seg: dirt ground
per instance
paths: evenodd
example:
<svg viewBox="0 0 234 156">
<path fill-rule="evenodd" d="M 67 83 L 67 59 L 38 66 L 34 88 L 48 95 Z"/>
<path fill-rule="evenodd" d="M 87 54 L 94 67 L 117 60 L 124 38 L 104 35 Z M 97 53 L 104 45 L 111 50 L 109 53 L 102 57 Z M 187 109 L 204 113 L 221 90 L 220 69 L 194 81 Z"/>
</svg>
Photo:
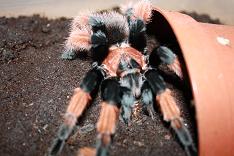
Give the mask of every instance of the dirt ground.
<svg viewBox="0 0 234 156">
<path fill-rule="evenodd" d="M 77 87 L 84 74 L 90 67 L 91 59 L 88 57 L 84 57 L 71 61 L 62 60 L 60 57 L 63 50 L 63 43 L 68 33 L 69 19 L 62 18 L 53 20 L 49 20 L 36 15 L 31 17 L 8 18 L 0 17 L 0 126 L 0 156 L 7 156 L 22 155 L 29 156 L 37 156 L 46 155 L 48 148 L 56 134 L 59 126 L 62 121 L 62 116 L 66 109 L 68 100 L 72 94 L 74 88 Z M 185 154 L 175 135 L 163 121 L 161 116 L 158 112 L 154 121 L 148 115 L 142 115 L 142 118 L 127 128 L 122 122 L 119 122 L 118 129 L 111 147 L 111 155 L 135 155 L 184 156 Z M 69 142 L 62 151 L 62 155 L 74 155 L 79 147 L 88 146 L 93 146 L 95 143 L 95 126 L 100 110 L 98 97 L 89 108 L 82 119 L 77 132 L 72 137 Z M 169 84 L 176 98 L 179 102 L 186 125 L 192 133 L 193 137 L 196 137 L 196 133 L 195 126 L 188 108 L 189 104 L 184 95 L 184 92 L 172 84 Z"/>
</svg>

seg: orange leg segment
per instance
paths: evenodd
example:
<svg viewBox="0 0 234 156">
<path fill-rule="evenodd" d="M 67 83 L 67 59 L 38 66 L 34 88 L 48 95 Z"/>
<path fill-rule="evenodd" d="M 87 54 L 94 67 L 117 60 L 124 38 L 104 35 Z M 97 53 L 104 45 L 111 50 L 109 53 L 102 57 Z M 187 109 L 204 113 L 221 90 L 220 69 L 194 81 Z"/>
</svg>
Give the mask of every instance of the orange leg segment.
<svg viewBox="0 0 234 156">
<path fill-rule="evenodd" d="M 182 79 L 183 79 L 183 77 L 182 68 L 180 63 L 177 57 L 176 57 L 172 63 L 167 65 L 171 71 L 172 69 L 173 73 L 174 71 L 176 75 Z"/>
<path fill-rule="evenodd" d="M 171 126 L 174 130 L 176 133 L 178 138 L 184 147 L 186 152 L 189 156 L 192 155 L 196 155 L 197 153 L 197 151 L 195 147 L 191 136 L 188 130 L 184 125 L 183 121 L 181 117 L 180 111 L 177 105 L 176 104 L 175 100 L 171 94 L 171 92 L 169 89 L 165 89 L 165 91 L 161 93 L 156 96 L 156 100 L 160 107 L 161 111 L 163 115 L 163 119 L 168 122 L 170 122 Z"/>
<path fill-rule="evenodd" d="M 88 148 L 86 147 L 79 150 L 78 156 L 96 156 L 94 155 L 100 156 L 107 155 L 109 146 L 111 142 L 111 138 L 114 133 L 115 133 L 117 121 L 118 121 L 119 115 L 120 110 L 119 109 L 115 104 L 109 103 L 103 101 L 101 104 L 101 110 L 99 118 L 97 124 L 97 130 L 98 134 L 97 139 L 97 146 L 96 150 L 93 148 Z"/>
<path fill-rule="evenodd" d="M 84 91 L 80 88 L 76 88 L 74 92 L 74 94 L 71 99 L 67 109 L 67 113 L 72 114 L 74 114 L 78 119 L 81 116 L 85 109 L 88 105 L 92 98 L 91 98 L 90 94 Z"/>
<path fill-rule="evenodd" d="M 69 136 L 71 133 L 73 129 L 76 124 L 78 118 L 81 116 L 85 109 L 88 105 L 91 100 L 91 96 L 86 92 L 81 89 L 82 88 L 77 88 L 74 93 L 68 106 L 67 111 L 64 117 L 64 122 L 60 127 L 57 137 L 54 142 L 49 152 L 49 155 L 57 155 L 61 151 L 66 140 Z"/>
<path fill-rule="evenodd" d="M 92 99 L 91 97 L 91 93 L 93 94 L 95 90 L 97 90 L 104 77 L 102 70 L 95 66 L 94 68 L 89 71 L 83 79 L 80 85 L 80 87 L 75 89 L 73 96 L 72 96 L 70 101 L 66 112 L 64 117 L 65 119 L 62 125 L 61 125 L 56 138 L 52 146 L 49 150 L 49 155 L 58 155 L 62 149 L 65 142 L 68 138 L 77 122 L 77 120 L 83 113 Z"/>
</svg>

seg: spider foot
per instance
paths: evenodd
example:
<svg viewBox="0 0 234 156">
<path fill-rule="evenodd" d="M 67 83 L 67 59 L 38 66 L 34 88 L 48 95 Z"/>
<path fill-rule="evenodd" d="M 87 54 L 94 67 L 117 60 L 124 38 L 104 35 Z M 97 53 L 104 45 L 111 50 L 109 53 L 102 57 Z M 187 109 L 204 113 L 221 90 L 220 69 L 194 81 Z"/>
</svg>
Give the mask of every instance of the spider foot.
<svg viewBox="0 0 234 156">
<path fill-rule="evenodd" d="M 122 121 L 127 125 L 129 125 L 131 121 L 131 115 L 132 109 L 129 107 L 122 107 L 121 116 Z"/>
<path fill-rule="evenodd" d="M 188 130 L 184 125 L 181 119 L 177 118 L 178 119 L 175 119 L 171 121 L 171 125 L 175 132 L 176 132 L 177 136 L 181 143 L 183 145 L 188 156 L 196 156 L 197 154 L 197 150 L 193 142 L 191 135 Z"/>
<path fill-rule="evenodd" d="M 73 129 L 73 126 L 68 125 L 64 124 L 63 123 L 60 127 L 59 132 L 58 130 L 57 138 L 54 140 L 52 145 L 49 151 L 49 154 L 47 155 L 51 156 L 55 156 L 59 154 L 63 148 L 64 145 L 66 140 L 69 136 Z"/>
<path fill-rule="evenodd" d="M 55 156 L 59 154 L 63 148 L 65 141 L 58 138 L 56 138 L 53 143 L 48 155 L 49 156 Z"/>
<path fill-rule="evenodd" d="M 144 108 L 147 112 L 149 116 L 150 116 L 152 120 L 155 120 L 155 111 L 153 107 L 153 105 L 146 105 L 148 106 L 144 106 L 146 107 Z"/>
<path fill-rule="evenodd" d="M 109 134 L 99 134 L 98 137 L 96 148 L 96 156 L 108 156 L 108 151 L 111 141 L 111 135 Z"/>
<path fill-rule="evenodd" d="M 76 58 L 77 56 L 76 52 L 73 50 L 66 50 L 62 53 L 61 57 L 62 59 L 67 60 L 72 60 Z"/>
</svg>

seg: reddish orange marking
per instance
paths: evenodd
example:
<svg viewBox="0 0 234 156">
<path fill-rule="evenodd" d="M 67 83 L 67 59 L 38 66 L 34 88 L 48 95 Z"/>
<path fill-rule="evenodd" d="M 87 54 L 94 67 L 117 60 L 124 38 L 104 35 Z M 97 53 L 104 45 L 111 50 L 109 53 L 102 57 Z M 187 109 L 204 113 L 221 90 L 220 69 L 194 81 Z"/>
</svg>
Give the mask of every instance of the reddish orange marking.
<svg viewBox="0 0 234 156">
<path fill-rule="evenodd" d="M 171 92 L 169 89 L 166 89 L 165 91 L 160 94 L 156 96 L 156 100 L 160 106 L 161 111 L 163 115 L 164 120 L 167 121 L 172 121 L 178 119 L 180 119 L 180 111 L 176 103 L 174 98 L 172 97 Z"/>
<path fill-rule="evenodd" d="M 84 147 L 85 148 L 81 148 L 78 153 L 77 156 L 96 156 L 96 149 L 92 148 Z"/>
<path fill-rule="evenodd" d="M 183 79 L 183 75 L 180 63 L 178 59 L 179 58 L 176 58 L 173 63 L 168 65 L 168 66 L 170 69 L 171 70 L 175 72 L 181 79 Z"/>
<path fill-rule="evenodd" d="M 74 90 L 76 91 L 75 92 L 71 99 L 67 109 L 67 112 L 75 115 L 78 117 L 80 117 L 80 116 L 83 112 L 91 100 L 91 96 L 86 92 L 81 89 L 82 88 L 78 88 Z"/>
<path fill-rule="evenodd" d="M 102 102 L 101 104 L 102 106 L 101 111 L 98 122 L 97 123 L 97 130 L 99 134 L 108 134 L 110 135 L 115 133 L 116 125 L 117 122 L 119 117 L 119 111 L 118 107 L 112 104 L 109 104 L 105 102 Z"/>
<path fill-rule="evenodd" d="M 135 49 L 131 47 L 123 47 L 125 48 L 120 47 L 109 51 L 109 53 L 105 60 L 101 63 L 107 66 L 106 67 L 108 71 L 110 76 L 117 76 L 117 72 L 121 57 L 122 58 L 128 59 L 128 57 L 133 58 L 141 67 L 141 68 L 145 66 L 146 64 L 144 60 L 144 55 L 140 53 L 140 52 Z"/>
</svg>

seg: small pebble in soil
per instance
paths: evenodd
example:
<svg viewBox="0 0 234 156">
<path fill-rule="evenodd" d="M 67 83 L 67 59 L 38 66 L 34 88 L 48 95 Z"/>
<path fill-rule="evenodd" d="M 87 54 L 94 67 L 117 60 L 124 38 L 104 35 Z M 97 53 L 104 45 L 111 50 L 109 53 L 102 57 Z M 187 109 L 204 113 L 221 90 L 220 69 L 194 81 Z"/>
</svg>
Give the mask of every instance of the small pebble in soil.
<svg viewBox="0 0 234 156">
<path fill-rule="evenodd" d="M 35 103 L 31 103 L 27 106 L 33 106 L 34 104 Z"/>
<path fill-rule="evenodd" d="M 53 99 L 52 99 L 47 102 L 49 103 L 53 103 Z"/>
<path fill-rule="evenodd" d="M 48 124 L 47 124 L 45 125 L 44 125 L 42 129 L 46 131 L 46 130 L 48 126 Z"/>
<path fill-rule="evenodd" d="M 43 33 L 47 33 L 50 32 L 50 24 L 45 25 L 47 26 L 42 26 L 42 31 Z"/>
<path fill-rule="evenodd" d="M 170 140 L 171 138 L 172 137 L 168 134 L 167 134 L 164 136 L 165 140 Z"/>
<path fill-rule="evenodd" d="M 134 141 L 133 144 L 139 146 L 140 147 L 145 146 L 144 143 L 143 143 L 139 141 Z"/>
</svg>

